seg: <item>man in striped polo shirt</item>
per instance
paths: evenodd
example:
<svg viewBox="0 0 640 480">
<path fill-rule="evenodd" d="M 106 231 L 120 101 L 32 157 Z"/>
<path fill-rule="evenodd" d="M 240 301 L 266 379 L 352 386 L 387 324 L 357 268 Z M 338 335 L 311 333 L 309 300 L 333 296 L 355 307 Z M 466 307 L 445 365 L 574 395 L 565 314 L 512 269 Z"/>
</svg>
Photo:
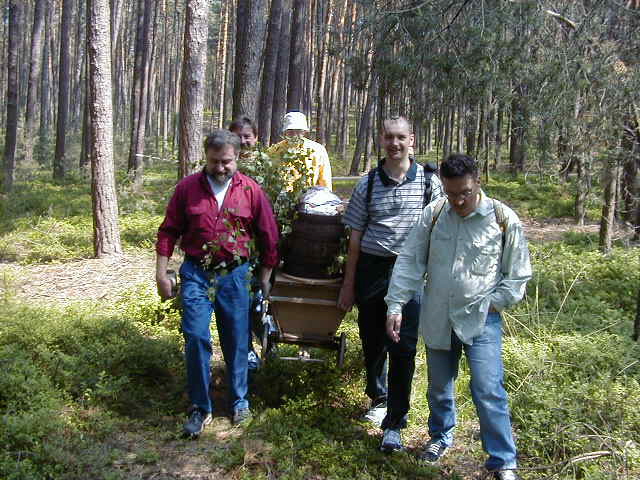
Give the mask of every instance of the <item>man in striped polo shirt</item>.
<svg viewBox="0 0 640 480">
<path fill-rule="evenodd" d="M 365 415 L 366 419 L 380 426 L 384 431 L 381 450 L 388 452 L 402 449 L 400 429 L 406 427 L 418 334 L 419 298 L 415 297 L 404 306 L 400 341 L 394 344 L 387 336 L 385 330 L 387 308 L 384 299 L 395 260 L 412 226 L 419 220 L 425 204 L 442 196 L 442 187 L 439 179 L 416 162 L 409 154 L 415 138 L 409 123 L 403 116 L 384 120 L 379 141 L 386 154 L 373 174 L 363 177 L 355 187 L 344 217 L 344 223 L 351 228 L 347 263 L 339 300 L 340 309 L 349 310 L 355 303 L 359 309 L 358 322 L 366 370 L 366 393 L 371 399 L 371 407 Z M 387 356 L 389 361 L 387 378 Z"/>
</svg>

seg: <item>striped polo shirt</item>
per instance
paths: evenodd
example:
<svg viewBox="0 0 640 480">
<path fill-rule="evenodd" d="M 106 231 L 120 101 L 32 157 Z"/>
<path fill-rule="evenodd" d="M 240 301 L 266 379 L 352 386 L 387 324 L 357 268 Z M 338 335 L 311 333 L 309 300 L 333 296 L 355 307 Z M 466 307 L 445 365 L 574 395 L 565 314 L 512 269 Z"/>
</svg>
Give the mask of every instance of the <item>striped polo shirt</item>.
<svg viewBox="0 0 640 480">
<path fill-rule="evenodd" d="M 403 182 L 399 183 L 389 177 L 383 168 L 378 168 L 374 180 L 370 202 L 367 213 L 366 197 L 367 193 L 368 175 L 360 179 L 354 190 L 343 218 L 343 222 L 353 230 L 364 231 L 361 243 L 361 251 L 371 254 L 385 257 L 398 255 L 399 251 L 411 228 L 419 219 L 424 206 L 425 177 L 423 167 L 412 159 L 411 165 Z M 434 173 L 431 178 L 432 193 L 431 202 L 443 195 L 441 182 Z M 385 164 L 383 159 L 379 165 Z"/>
</svg>

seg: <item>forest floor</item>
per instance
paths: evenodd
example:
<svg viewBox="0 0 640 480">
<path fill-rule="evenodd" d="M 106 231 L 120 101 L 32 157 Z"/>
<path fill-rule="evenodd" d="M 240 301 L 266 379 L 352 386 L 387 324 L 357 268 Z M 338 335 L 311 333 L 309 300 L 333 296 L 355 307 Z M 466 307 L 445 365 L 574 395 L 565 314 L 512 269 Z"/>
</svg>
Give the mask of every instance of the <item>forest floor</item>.
<svg viewBox="0 0 640 480">
<path fill-rule="evenodd" d="M 91 302 L 98 305 L 113 302 L 123 293 L 136 285 L 154 282 L 154 252 L 142 253 L 136 252 L 100 259 L 88 259 L 59 264 L 22 265 L 11 263 L 0 264 L 0 295 L 8 288 L 18 297 L 33 303 L 64 306 L 77 302 Z M 164 480 L 182 479 L 197 480 L 238 477 L 240 472 L 213 467 L 212 455 L 231 439 L 240 437 L 242 429 L 232 426 L 224 411 L 219 411 L 214 421 L 197 442 L 186 442 L 178 436 L 182 419 L 164 416 L 155 419 L 151 427 L 147 421 L 144 425 L 132 422 L 130 428 L 119 432 L 108 442 L 113 448 L 128 453 L 117 461 L 117 467 L 129 478 Z M 440 471 L 443 478 L 450 478 L 453 471 L 463 479 L 479 479 L 480 467 L 467 449 L 479 443 L 477 422 L 473 421 L 459 427 L 458 446 L 443 460 Z M 578 228 L 568 219 L 554 219 L 547 221 L 525 221 L 526 236 L 533 242 L 545 242 L 561 239 L 566 232 L 597 233 L 599 225 L 592 223 Z M 265 446 L 259 440 L 252 439 L 244 441 L 244 460 L 242 466 L 268 461 L 269 456 L 264 454 Z M 223 396 L 223 364 L 218 354 L 214 361 L 215 397 Z M 419 450 L 421 438 L 427 438 L 426 426 L 420 440 L 413 438 L 408 441 L 408 451 L 413 452 Z M 369 435 L 380 436 L 378 429 L 370 429 Z M 622 229 L 616 236 L 625 234 Z M 218 401 L 217 405 L 226 403 Z"/>
</svg>

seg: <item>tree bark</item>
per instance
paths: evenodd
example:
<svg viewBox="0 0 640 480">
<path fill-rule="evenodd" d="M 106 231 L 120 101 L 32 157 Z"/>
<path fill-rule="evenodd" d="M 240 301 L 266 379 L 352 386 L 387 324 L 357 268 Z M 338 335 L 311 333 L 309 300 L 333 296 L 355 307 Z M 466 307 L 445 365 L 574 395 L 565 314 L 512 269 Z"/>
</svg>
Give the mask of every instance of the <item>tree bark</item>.
<svg viewBox="0 0 640 480">
<path fill-rule="evenodd" d="M 151 0 L 138 0 L 138 22 L 136 36 L 135 59 L 134 75 L 131 105 L 131 139 L 128 164 L 128 171 L 134 175 L 134 183 L 138 188 L 142 185 L 144 162 L 144 158 L 147 110 L 148 106 L 149 78 L 151 46 L 151 20 L 154 10 L 155 2 Z"/>
<path fill-rule="evenodd" d="M 47 0 L 45 2 L 45 15 L 44 38 L 41 72 L 40 89 L 40 117 L 38 145 L 38 163 L 43 164 L 44 153 L 47 149 L 48 143 L 48 134 L 51 116 L 49 102 L 50 104 L 50 71 L 49 64 L 51 55 L 50 51 L 51 37 L 51 26 L 52 4 Z"/>
<path fill-rule="evenodd" d="M 35 0 L 34 7 L 34 16 L 32 32 L 29 76 L 25 118 L 24 137 L 25 159 L 25 163 L 31 164 L 33 160 L 33 152 L 35 136 L 36 118 L 36 104 L 38 84 L 42 65 L 42 57 L 43 49 L 42 40 L 44 28 L 45 8 L 45 0 Z"/>
<path fill-rule="evenodd" d="M 373 113 L 373 109 L 376 99 L 376 93 L 378 88 L 377 83 L 377 76 L 374 70 L 370 74 L 370 82 L 367 94 L 366 104 L 363 110 L 357 134 L 357 139 L 353 158 L 349 172 L 350 175 L 358 175 L 360 168 L 361 157 L 367 146 L 368 137 L 368 133 L 370 129 L 370 120 Z"/>
<path fill-rule="evenodd" d="M 272 0 L 268 26 L 268 35 L 266 43 L 265 52 L 259 110 L 258 128 L 261 142 L 266 145 L 270 144 L 271 136 L 271 126 L 274 98 L 275 84 L 278 56 L 278 47 L 280 39 L 281 28 L 283 13 L 284 0 Z"/>
<path fill-rule="evenodd" d="M 292 13 L 290 0 L 285 0 L 281 25 L 280 39 L 278 51 L 278 56 L 273 103 L 271 126 L 271 143 L 275 143 L 280 137 L 282 133 L 282 122 L 287 106 L 286 101 L 288 93 L 288 77 L 290 58 L 291 34 L 291 21 Z"/>
<path fill-rule="evenodd" d="M 305 46 L 304 41 L 305 21 L 305 17 L 309 0 L 293 0 L 293 10 L 291 22 L 291 40 L 289 64 L 289 74 L 287 98 L 287 111 L 299 111 L 302 105 L 303 89 L 304 60 Z"/>
<path fill-rule="evenodd" d="M 317 140 L 323 145 L 327 143 L 327 135 L 324 127 L 324 123 L 326 114 L 325 110 L 326 106 L 325 102 L 326 98 L 325 94 L 328 63 L 328 58 L 327 49 L 329 45 L 329 32 L 333 17 L 333 0 L 328 0 L 326 8 L 327 8 L 326 18 L 321 18 L 319 24 L 321 35 L 321 44 L 318 62 L 318 78 L 316 94 L 316 124 Z"/>
<path fill-rule="evenodd" d="M 617 157 L 613 156 L 608 159 L 605 172 L 605 179 L 604 198 L 599 233 L 599 247 L 604 254 L 609 253 L 612 247 L 612 240 L 613 236 L 616 206 L 616 196 L 618 173 L 618 162 Z"/>
<path fill-rule="evenodd" d="M 510 163 L 512 174 L 523 173 L 527 154 L 527 149 L 528 113 L 524 98 L 524 87 L 520 86 L 517 90 L 517 94 L 512 101 L 511 118 L 510 153 Z"/>
<path fill-rule="evenodd" d="M 584 225 L 586 214 L 586 201 L 590 188 L 590 171 L 587 159 L 588 159 L 586 152 L 576 155 L 577 177 L 577 187 L 575 201 L 575 205 L 576 223 L 581 226 Z"/>
<path fill-rule="evenodd" d="M 228 73 L 227 62 L 227 55 L 229 28 L 229 18 L 231 15 L 231 7 L 229 2 L 224 2 L 221 8 L 222 22 L 221 28 L 220 43 L 221 46 L 219 59 L 220 63 L 220 67 L 219 76 L 220 74 L 219 89 L 218 122 L 216 127 L 223 128 L 224 121 L 225 101 L 225 93 Z"/>
<path fill-rule="evenodd" d="M 19 88 L 18 53 L 19 37 L 22 26 L 22 2 L 15 0 L 9 1 L 8 24 L 7 85 L 6 96 L 7 94 L 6 112 L 6 124 L 4 158 L 4 191 L 9 192 L 13 189 L 13 185 L 15 178 L 15 161 L 17 141 L 18 121 L 18 102 Z"/>
<path fill-rule="evenodd" d="M 208 3 L 204 0 L 187 0 L 184 36 L 184 48 L 180 103 L 180 137 L 179 160 L 179 179 L 193 172 L 199 164 L 202 157 L 202 126 L 205 72 L 206 68 L 207 24 Z"/>
<path fill-rule="evenodd" d="M 238 0 L 237 15 L 236 46 L 233 99 L 233 117 L 236 118 L 241 115 L 246 115 L 253 120 L 256 120 L 257 102 L 259 96 L 261 59 L 264 37 L 266 0 Z"/>
<path fill-rule="evenodd" d="M 90 149 L 92 170 L 92 199 L 94 227 L 94 253 L 97 258 L 122 253 L 118 223 L 118 206 L 115 183 L 113 156 L 113 130 L 111 84 L 111 62 L 109 0 L 88 0 L 88 34 L 87 38 L 89 59 L 89 96 L 91 100 L 89 110 L 91 145 Z"/>
<path fill-rule="evenodd" d="M 66 173 L 66 133 L 68 124 L 69 102 L 70 78 L 70 68 L 69 53 L 73 0 L 62 0 L 62 16 L 60 30 L 60 54 L 58 83 L 59 87 L 58 92 L 58 107 L 56 129 L 56 143 L 53 168 L 53 175 L 54 179 L 61 179 L 65 177 Z"/>
</svg>

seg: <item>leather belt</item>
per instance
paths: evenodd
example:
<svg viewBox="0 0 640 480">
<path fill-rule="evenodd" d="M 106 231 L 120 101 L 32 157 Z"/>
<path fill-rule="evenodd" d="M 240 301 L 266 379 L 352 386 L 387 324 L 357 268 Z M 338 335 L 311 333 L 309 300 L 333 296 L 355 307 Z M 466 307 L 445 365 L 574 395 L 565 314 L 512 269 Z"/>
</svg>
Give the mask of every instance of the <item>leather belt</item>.
<svg viewBox="0 0 640 480">
<path fill-rule="evenodd" d="M 232 262 L 227 261 L 225 266 L 223 267 L 220 266 L 222 261 L 214 265 L 204 265 L 204 258 L 190 255 L 185 255 L 184 259 L 193 263 L 197 264 L 201 268 L 208 271 L 214 271 L 220 268 L 223 268 L 230 271 L 242 265 L 248 261 L 246 258 L 241 258 L 238 260 L 230 261 Z"/>
</svg>

